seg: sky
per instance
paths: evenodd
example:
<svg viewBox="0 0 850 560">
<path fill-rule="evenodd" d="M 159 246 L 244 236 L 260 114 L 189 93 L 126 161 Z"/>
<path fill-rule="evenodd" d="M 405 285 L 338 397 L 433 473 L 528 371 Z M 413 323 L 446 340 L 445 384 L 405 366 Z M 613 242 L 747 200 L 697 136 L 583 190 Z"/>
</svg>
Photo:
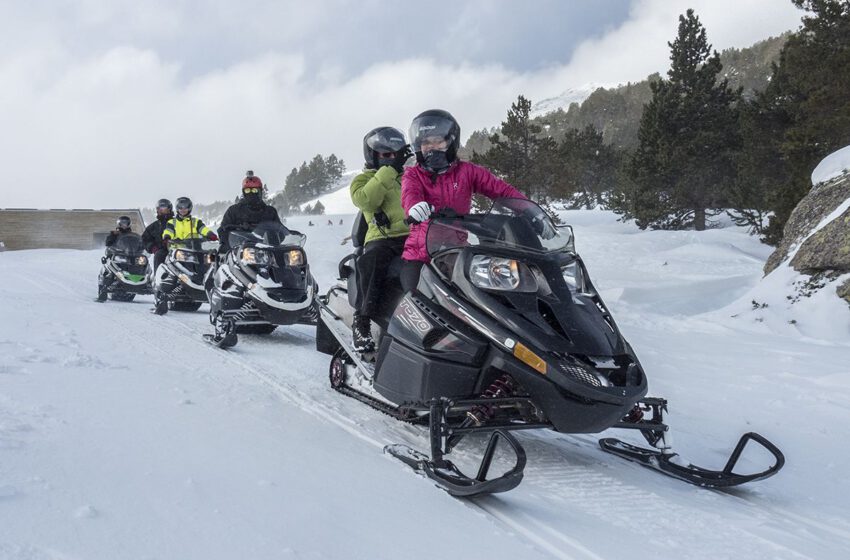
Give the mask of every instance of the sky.
<svg viewBox="0 0 850 560">
<path fill-rule="evenodd" d="M 803 14 L 788 0 L 466 0 L 421 2 L 245 0 L 191 1 L 68 0 L 0 1 L 0 208 L 115 208 L 153 206 L 157 198 L 187 196 L 200 203 L 235 198 L 246 170 L 253 169 L 273 191 L 280 189 L 292 168 L 320 153 L 342 157 L 350 170 L 362 167 L 362 136 L 373 127 L 388 125 L 406 131 L 416 114 L 431 108 L 447 109 L 459 120 L 464 137 L 476 129 L 498 125 L 520 93 L 535 102 L 587 84 L 610 85 L 639 80 L 668 68 L 669 42 L 675 38 L 679 15 L 694 7 L 715 49 L 744 46 L 798 27 Z"/>
</svg>

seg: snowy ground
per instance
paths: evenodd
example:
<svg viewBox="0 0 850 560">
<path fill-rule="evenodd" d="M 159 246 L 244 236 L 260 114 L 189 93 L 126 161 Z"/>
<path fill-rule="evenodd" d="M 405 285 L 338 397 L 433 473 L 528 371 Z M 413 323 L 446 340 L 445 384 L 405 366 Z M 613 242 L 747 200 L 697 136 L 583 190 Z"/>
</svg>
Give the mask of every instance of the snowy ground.
<svg viewBox="0 0 850 560">
<path fill-rule="evenodd" d="M 266 338 L 244 336 L 230 353 L 207 346 L 199 335 L 210 330 L 205 313 L 152 315 L 150 296 L 133 303 L 93 303 L 100 252 L 46 250 L 0 253 L 0 558 L 17 560 L 102 559 L 186 559 L 595 558 L 785 558 L 844 559 L 850 546 L 850 450 L 846 427 L 850 422 L 850 337 L 847 307 L 830 306 L 837 328 L 831 337 L 815 338 L 803 323 L 792 329 L 772 328 L 749 303 L 769 251 L 738 228 L 698 232 L 641 232 L 602 212 L 568 212 L 565 218 L 575 226 L 579 248 L 600 291 L 649 373 L 651 394 L 669 398 L 675 445 L 687 459 L 707 467 L 720 467 L 742 431 L 758 431 L 777 443 L 787 455 L 787 467 L 775 477 L 728 493 L 704 490 L 656 474 L 601 452 L 594 436 L 569 436 L 546 432 L 519 434 L 530 458 L 523 483 L 510 493 L 469 501 L 455 500 L 379 451 L 384 444 L 401 442 L 426 448 L 423 429 L 400 424 L 328 389 L 328 357 L 314 351 L 313 328 L 282 328 Z M 308 256 L 323 289 L 332 282 L 352 216 L 313 219 L 316 227 L 306 227 Z M 782 312 L 786 320 L 820 317 L 827 303 L 806 301 Z M 306 226 L 306 217 L 289 219 L 290 227 Z"/>
</svg>

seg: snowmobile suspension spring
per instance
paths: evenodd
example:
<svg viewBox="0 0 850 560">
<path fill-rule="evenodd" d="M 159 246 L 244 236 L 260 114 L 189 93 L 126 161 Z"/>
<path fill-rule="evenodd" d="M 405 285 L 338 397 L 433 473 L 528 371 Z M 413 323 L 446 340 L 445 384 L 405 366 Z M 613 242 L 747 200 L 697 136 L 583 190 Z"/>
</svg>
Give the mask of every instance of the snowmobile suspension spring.
<svg viewBox="0 0 850 560">
<path fill-rule="evenodd" d="M 482 393 L 481 398 L 503 398 L 512 396 L 516 388 L 515 382 L 509 374 L 504 374 L 493 381 L 489 387 Z M 484 405 L 475 405 L 467 414 L 468 418 L 477 425 L 484 423 L 484 421 L 493 417 L 495 413 L 492 406 Z"/>
</svg>

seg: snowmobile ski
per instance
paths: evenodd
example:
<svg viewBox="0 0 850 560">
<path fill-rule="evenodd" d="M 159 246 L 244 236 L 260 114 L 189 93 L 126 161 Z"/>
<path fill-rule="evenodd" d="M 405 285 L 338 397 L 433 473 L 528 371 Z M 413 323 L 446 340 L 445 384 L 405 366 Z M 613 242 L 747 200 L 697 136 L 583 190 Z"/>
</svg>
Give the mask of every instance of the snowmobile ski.
<svg viewBox="0 0 850 560">
<path fill-rule="evenodd" d="M 431 458 L 404 444 L 387 445 L 383 450 L 433 481 L 452 496 L 467 497 L 504 492 L 514 489 L 521 483 L 527 459 L 525 451 L 516 439 L 508 431 L 498 430 L 492 431 L 475 477 L 470 477 L 459 470 L 451 461 L 443 457 L 449 452 L 448 443 L 450 432 L 446 423 L 446 413 L 454 403 L 445 399 L 432 402 L 429 417 L 429 424 L 431 444 Z M 487 479 L 500 439 L 506 443 L 515 456 L 514 466 L 508 471 L 495 478 Z"/>
<path fill-rule="evenodd" d="M 710 470 L 682 461 L 678 454 L 632 445 L 615 438 L 605 438 L 598 441 L 603 450 L 664 474 L 698 486 L 710 488 L 727 488 L 753 481 L 765 479 L 775 474 L 783 467 L 785 460 L 781 451 L 767 439 L 757 433 L 749 432 L 742 436 L 725 466 L 722 470 Z M 775 458 L 775 464 L 761 472 L 750 474 L 738 474 L 733 471 L 745 447 L 751 440 L 761 445 Z"/>
<path fill-rule="evenodd" d="M 211 334 L 203 334 L 204 340 L 213 345 L 219 348 L 226 349 L 234 346 L 237 342 L 237 335 L 234 333 L 229 333 L 221 338 L 217 340 L 215 335 Z"/>
</svg>

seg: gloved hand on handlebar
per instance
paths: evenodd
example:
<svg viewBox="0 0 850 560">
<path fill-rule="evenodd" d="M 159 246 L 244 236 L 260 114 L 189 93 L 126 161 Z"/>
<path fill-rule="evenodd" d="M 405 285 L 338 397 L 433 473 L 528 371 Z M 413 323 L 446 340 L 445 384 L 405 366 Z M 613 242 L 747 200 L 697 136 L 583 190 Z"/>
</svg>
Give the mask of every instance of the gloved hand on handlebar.
<svg viewBox="0 0 850 560">
<path fill-rule="evenodd" d="M 411 207 L 408 212 L 409 219 L 415 223 L 419 223 L 423 222 L 429 218 L 433 212 L 433 207 L 425 201 L 422 201 Z"/>
<path fill-rule="evenodd" d="M 210 232 L 207 237 L 211 241 L 218 241 L 219 239 L 216 233 L 212 232 Z"/>
<path fill-rule="evenodd" d="M 409 158 L 413 155 L 410 145 L 405 145 L 403 148 L 396 152 L 391 165 L 399 174 L 403 172 L 404 165 Z"/>
</svg>

